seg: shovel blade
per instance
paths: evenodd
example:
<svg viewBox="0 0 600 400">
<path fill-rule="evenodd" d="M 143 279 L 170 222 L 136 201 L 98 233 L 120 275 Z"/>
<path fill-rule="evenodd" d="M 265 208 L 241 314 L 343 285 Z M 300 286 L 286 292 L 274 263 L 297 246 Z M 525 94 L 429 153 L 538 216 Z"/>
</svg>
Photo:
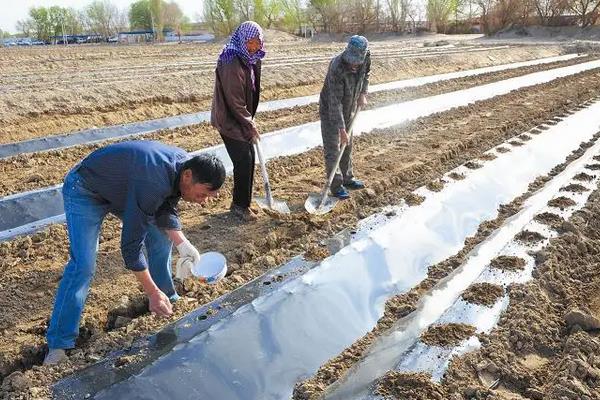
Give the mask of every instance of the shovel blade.
<svg viewBox="0 0 600 400">
<path fill-rule="evenodd" d="M 335 206 L 338 202 L 340 200 L 334 197 L 328 196 L 327 197 L 323 205 L 319 207 L 322 198 L 320 194 L 314 193 L 309 195 L 309 196 L 305 202 L 305 208 L 307 212 L 318 215 L 327 213 L 331 211 Z"/>
<path fill-rule="evenodd" d="M 268 209 L 282 214 L 290 214 L 291 212 L 286 202 L 273 199 L 272 202 L 272 207 L 269 207 L 267 199 L 263 197 L 255 197 L 254 199 L 259 206 L 264 209 Z"/>
</svg>

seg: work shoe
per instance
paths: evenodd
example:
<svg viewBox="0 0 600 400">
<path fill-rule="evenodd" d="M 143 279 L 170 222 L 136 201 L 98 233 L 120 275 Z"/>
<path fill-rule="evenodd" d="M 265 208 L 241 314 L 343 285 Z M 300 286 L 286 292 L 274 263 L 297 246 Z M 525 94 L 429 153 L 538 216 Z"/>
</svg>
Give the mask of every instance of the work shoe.
<svg viewBox="0 0 600 400">
<path fill-rule="evenodd" d="M 68 358 L 64 349 L 49 349 L 47 354 L 44 359 L 43 364 L 46 365 L 54 365 L 58 364 L 67 360 Z"/>
<path fill-rule="evenodd" d="M 350 195 L 344 186 L 340 186 L 340 187 L 332 191 L 332 196 L 337 198 L 341 200 L 345 200 L 349 198 L 351 196 Z"/>
<path fill-rule="evenodd" d="M 351 181 L 347 182 L 344 183 L 344 187 L 348 188 L 346 189 L 355 190 L 364 189 L 365 187 L 365 185 L 361 180 L 353 179 Z"/>
<path fill-rule="evenodd" d="M 246 208 L 233 204 L 232 204 L 230 208 L 230 213 L 231 211 L 232 215 L 244 222 L 251 222 L 257 220 L 257 217 L 255 213 L 250 208 Z"/>
</svg>

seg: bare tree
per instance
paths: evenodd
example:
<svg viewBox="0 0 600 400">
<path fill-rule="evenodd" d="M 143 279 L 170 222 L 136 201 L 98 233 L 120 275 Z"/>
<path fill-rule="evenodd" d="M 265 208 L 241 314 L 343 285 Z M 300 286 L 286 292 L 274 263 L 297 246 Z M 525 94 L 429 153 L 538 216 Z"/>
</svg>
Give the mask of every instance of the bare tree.
<svg viewBox="0 0 600 400">
<path fill-rule="evenodd" d="M 238 22 L 235 10 L 234 0 L 205 0 L 203 5 L 204 15 L 204 19 L 209 25 L 215 33 L 226 35 L 230 34 L 233 30 Z"/>
<path fill-rule="evenodd" d="M 445 33 L 448 25 L 448 21 L 452 12 L 452 4 L 450 0 L 429 0 L 427 6 L 427 13 L 429 21 L 433 23 L 437 32 L 440 33 Z"/>
<path fill-rule="evenodd" d="M 533 0 L 534 6 L 541 25 L 547 26 L 552 24 L 567 8 L 567 2 L 563 0 Z"/>
<path fill-rule="evenodd" d="M 289 29 L 297 32 L 298 34 L 301 30 L 302 24 L 307 21 L 307 17 L 305 8 L 303 7 L 302 0 L 282 0 L 281 3 L 282 10 L 283 24 Z"/>
<path fill-rule="evenodd" d="M 373 26 L 377 19 L 377 8 L 374 0 L 353 0 L 350 9 L 348 10 L 350 15 L 352 16 L 357 27 L 354 31 L 360 33 L 364 33 L 371 30 Z"/>
<path fill-rule="evenodd" d="M 239 13 L 239 17 L 240 21 L 244 21 L 251 20 L 253 15 L 253 0 L 234 0 L 235 9 Z"/>
<path fill-rule="evenodd" d="M 475 5 L 479 8 L 480 12 L 481 23 L 483 30 L 486 35 L 490 35 L 492 32 L 492 12 L 495 5 L 496 0 L 475 0 Z"/>
<path fill-rule="evenodd" d="M 407 10 L 407 16 L 411 23 L 411 31 L 416 34 L 419 22 L 426 18 L 426 4 L 420 0 L 415 1 L 411 1 L 408 5 Z"/>
<path fill-rule="evenodd" d="M 310 5 L 315 11 L 314 15 L 319 17 L 320 21 L 323 25 L 324 30 L 328 32 L 336 32 L 341 29 L 341 25 L 343 12 L 342 7 L 343 2 L 339 0 L 310 0 Z"/>
<path fill-rule="evenodd" d="M 524 4 L 523 0 L 497 0 L 493 10 L 494 20 L 494 26 L 493 30 L 496 31 L 500 29 L 506 28 L 512 25 L 523 22 L 522 20 Z"/>
<path fill-rule="evenodd" d="M 412 0 L 386 0 L 387 8 L 389 12 L 393 31 L 400 32 L 404 30 L 404 26 L 407 16 L 408 12 L 408 8 Z"/>
<path fill-rule="evenodd" d="M 571 0 L 568 5 L 570 10 L 578 15 L 579 19 L 579 25 L 582 27 L 586 27 L 595 24 L 598 19 L 599 15 L 600 0 Z"/>
<path fill-rule="evenodd" d="M 108 0 L 95 0 L 88 5 L 85 11 L 87 16 L 89 26 L 91 31 L 104 37 L 104 38 L 108 38 L 116 33 L 117 21 L 119 17 L 119 9 Z"/>
<path fill-rule="evenodd" d="M 33 30 L 34 30 L 33 23 L 31 19 L 28 19 L 24 20 L 18 20 L 16 24 L 16 31 L 26 37 L 30 37 Z"/>
</svg>

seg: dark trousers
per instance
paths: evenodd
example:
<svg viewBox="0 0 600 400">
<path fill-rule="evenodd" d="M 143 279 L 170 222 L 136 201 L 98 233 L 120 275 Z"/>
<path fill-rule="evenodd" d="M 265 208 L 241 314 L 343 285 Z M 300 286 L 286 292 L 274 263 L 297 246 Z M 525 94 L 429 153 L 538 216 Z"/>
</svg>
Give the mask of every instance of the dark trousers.
<svg viewBox="0 0 600 400">
<path fill-rule="evenodd" d="M 221 135 L 225 146 L 234 167 L 233 173 L 234 177 L 233 200 L 233 204 L 245 208 L 250 206 L 252 200 L 252 196 L 255 161 L 255 152 L 253 144 L 250 142 L 237 140 Z"/>
</svg>

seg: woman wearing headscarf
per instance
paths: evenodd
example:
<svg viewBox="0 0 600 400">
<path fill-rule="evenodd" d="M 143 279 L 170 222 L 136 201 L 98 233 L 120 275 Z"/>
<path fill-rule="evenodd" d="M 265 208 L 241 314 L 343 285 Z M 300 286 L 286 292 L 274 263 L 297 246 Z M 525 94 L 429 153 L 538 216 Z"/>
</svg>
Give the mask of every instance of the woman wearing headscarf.
<svg viewBox="0 0 600 400">
<path fill-rule="evenodd" d="M 265 55 L 262 29 L 256 22 L 248 21 L 241 24 L 234 32 L 229 41 L 224 47 L 217 62 L 215 86 L 211 114 L 211 124 L 219 131 L 234 167 L 234 178 L 233 199 L 230 209 L 233 214 L 244 221 L 255 220 L 256 216 L 250 208 L 254 175 L 255 157 L 253 143 L 260 138 L 253 119 L 259 103 L 261 67 L 261 60 Z"/>
</svg>

